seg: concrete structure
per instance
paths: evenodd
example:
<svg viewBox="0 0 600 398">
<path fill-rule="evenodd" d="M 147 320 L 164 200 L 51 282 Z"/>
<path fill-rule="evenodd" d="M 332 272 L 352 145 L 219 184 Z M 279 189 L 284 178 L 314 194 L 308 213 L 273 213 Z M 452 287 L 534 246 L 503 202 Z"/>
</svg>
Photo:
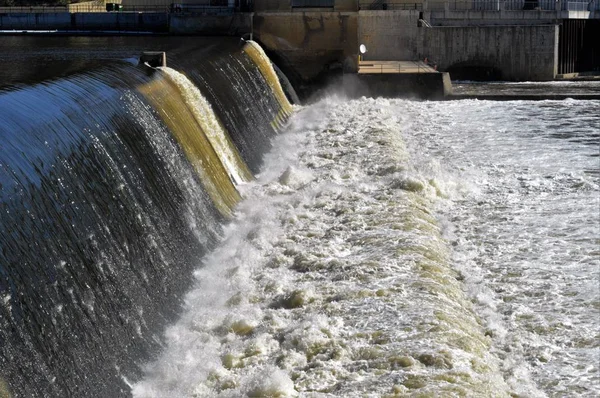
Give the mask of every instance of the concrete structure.
<svg viewBox="0 0 600 398">
<path fill-rule="evenodd" d="M 172 4 L 178 4 L 202 7 L 218 7 L 235 8 L 236 0 L 121 0 L 120 3 L 127 9 L 136 7 L 140 8 L 145 7 L 151 8 L 152 7 L 157 7 L 170 8 Z"/>
<path fill-rule="evenodd" d="M 343 79 L 343 86 L 346 94 L 351 97 L 358 97 L 362 96 L 395 98 L 399 97 L 423 99 L 442 99 L 453 93 L 449 74 L 439 72 L 429 65 L 420 61 L 359 61 L 358 74 L 344 74 Z"/>
<path fill-rule="evenodd" d="M 165 32 L 184 34 L 253 36 L 289 77 L 295 87 L 300 88 L 307 82 L 319 82 L 327 76 L 343 72 L 356 72 L 358 47 L 362 43 L 369 48 L 364 60 L 421 60 L 425 58 L 435 61 L 441 71 L 449 71 L 458 78 L 465 71 L 470 76 L 515 80 L 552 80 L 558 75 L 571 75 L 584 71 L 600 71 L 600 40 L 595 40 L 600 34 L 600 0 L 559 1 L 551 0 L 471 0 L 467 1 L 405 0 L 254 0 L 254 13 L 233 12 L 250 3 L 225 0 L 190 0 L 182 3 L 196 2 L 200 9 L 165 10 L 167 0 L 122 0 L 125 6 L 133 7 L 138 1 L 151 2 L 161 7 L 161 12 L 132 13 L 66 13 L 0 14 L 0 29 L 39 29 Z M 537 5 L 538 9 L 525 9 Z M 388 10 L 382 10 L 384 2 Z"/>
<path fill-rule="evenodd" d="M 324 11 L 346 12 L 350 11 L 354 12 L 358 10 L 358 1 L 354 0 L 329 0 L 313 1 L 291 0 L 254 0 L 254 12 L 271 12 L 276 11 L 283 12 Z"/>
<path fill-rule="evenodd" d="M 154 68 L 159 67 L 167 67 L 166 53 L 157 51 L 146 51 L 141 54 L 139 61 L 140 64 L 148 64 L 149 66 Z"/>
<path fill-rule="evenodd" d="M 253 21 L 253 37 L 266 48 L 267 52 L 289 77 L 295 86 L 301 85 L 303 81 L 318 79 L 332 70 L 341 71 L 346 63 L 355 69 L 358 49 L 358 38 L 356 33 L 358 29 L 358 14 L 354 12 L 310 12 L 255 13 Z"/>
<path fill-rule="evenodd" d="M 557 74 L 558 56 L 558 25 L 539 25 L 537 26 L 497 26 L 437 27 L 421 30 L 421 56 L 426 56 L 437 62 L 439 68 L 450 72 L 454 77 L 459 79 L 476 78 L 487 80 L 534 80 L 538 81 L 553 80 Z"/>
<path fill-rule="evenodd" d="M 167 13 L 131 13 L 123 12 L 71 13 L 65 12 L 63 13 L 22 13 L 0 14 L 0 30 L 52 30 L 75 31 L 105 31 L 128 32 L 168 32 L 169 26 L 169 17 Z"/>
<path fill-rule="evenodd" d="M 175 34 L 195 34 L 208 35 L 231 36 L 237 36 L 241 37 L 251 31 L 252 17 L 250 13 L 234 13 L 223 15 L 212 15 L 208 16 L 200 14 L 194 14 L 188 15 L 184 13 L 172 13 L 169 17 L 169 32 Z"/>
<path fill-rule="evenodd" d="M 443 99 L 451 94 L 451 83 L 449 73 L 402 73 L 400 74 L 347 74 L 343 75 L 343 85 L 344 91 L 350 98 L 356 98 L 364 96 L 371 97 L 402 98 L 423 99 L 431 100 L 438 99 Z"/>
<path fill-rule="evenodd" d="M 419 28 L 418 23 L 420 12 L 416 10 L 406 11 L 363 11 L 359 11 L 358 40 L 361 44 L 365 44 L 368 50 L 365 55 L 365 59 L 380 60 L 413 60 L 426 58 L 427 54 L 422 56 L 420 49 L 422 45 L 421 40 L 421 36 L 424 28 Z"/>
</svg>

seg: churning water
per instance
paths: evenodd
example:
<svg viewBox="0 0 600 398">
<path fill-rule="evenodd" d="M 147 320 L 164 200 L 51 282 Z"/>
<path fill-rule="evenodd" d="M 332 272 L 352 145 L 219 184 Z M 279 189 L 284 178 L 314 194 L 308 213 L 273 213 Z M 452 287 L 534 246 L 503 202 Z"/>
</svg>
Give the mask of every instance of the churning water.
<svg viewBox="0 0 600 398">
<path fill-rule="evenodd" d="M 116 59 L 71 64 L 62 77 L 39 83 L 34 73 L 8 73 L 14 84 L 0 93 L 0 396 L 271 397 L 592 397 L 600 394 L 600 214 L 600 101 L 495 102 L 481 101 L 425 102 L 328 97 L 311 106 L 291 108 L 264 53 L 256 45 L 211 41 L 174 49 L 167 68 L 151 71 L 127 61 L 138 50 L 108 54 Z"/>
<path fill-rule="evenodd" d="M 220 247 L 207 257 L 195 274 L 195 287 L 186 297 L 186 314 L 167 331 L 168 347 L 160 358 L 147 367 L 147 378 L 133 387 L 135 397 L 340 396 L 498 396 L 596 396 L 600 393 L 599 354 L 600 281 L 599 276 L 600 102 L 415 102 L 409 101 L 329 98 L 297 111 L 284 135 L 279 136 L 256 181 L 243 187 L 243 199 Z"/>
</svg>

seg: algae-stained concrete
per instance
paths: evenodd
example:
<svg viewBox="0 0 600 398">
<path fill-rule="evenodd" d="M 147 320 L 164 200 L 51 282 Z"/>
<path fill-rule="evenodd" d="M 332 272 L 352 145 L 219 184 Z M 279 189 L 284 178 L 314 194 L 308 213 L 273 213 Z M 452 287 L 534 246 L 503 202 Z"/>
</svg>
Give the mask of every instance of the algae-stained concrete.
<svg viewBox="0 0 600 398">
<path fill-rule="evenodd" d="M 355 67 L 358 48 L 357 34 L 358 24 L 357 12 L 294 12 L 276 13 L 255 13 L 253 27 L 253 37 L 264 46 L 278 65 L 296 81 L 302 80 L 309 81 L 330 70 L 341 70 L 345 63 Z"/>
</svg>

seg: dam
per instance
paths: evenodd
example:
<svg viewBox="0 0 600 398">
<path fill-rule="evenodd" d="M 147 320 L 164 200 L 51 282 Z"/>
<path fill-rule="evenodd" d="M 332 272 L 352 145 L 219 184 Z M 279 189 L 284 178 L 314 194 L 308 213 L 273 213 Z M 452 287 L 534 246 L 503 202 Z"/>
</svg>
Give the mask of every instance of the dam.
<svg viewBox="0 0 600 398">
<path fill-rule="evenodd" d="M 454 80 L 550 81 L 559 78 L 572 78 L 600 71 L 600 45 L 595 39 L 600 33 L 600 2 L 596 0 L 559 1 L 499 0 L 439 1 L 422 0 L 411 2 L 407 0 L 326 0 L 304 1 L 296 0 L 274 1 L 266 0 L 242 1 L 191 0 L 181 5 L 170 0 L 123 0 L 120 12 L 108 12 L 85 4 L 67 9 L 6 8 L 0 15 L 0 31 L 19 35 L 23 31 L 50 31 L 60 34 L 120 34 L 215 35 L 254 38 L 286 75 L 303 98 L 333 75 L 357 72 L 358 46 L 363 43 L 369 50 L 364 56 L 365 61 L 420 61 L 427 59 L 435 62 L 440 72 L 449 72 Z"/>
<path fill-rule="evenodd" d="M 352 74 L 359 42 L 368 42 L 369 54 L 385 66 L 386 53 L 368 38 L 409 33 L 436 23 L 434 15 L 389 2 L 368 2 L 375 9 L 345 10 L 341 1 L 306 10 L 307 2 L 275 2 L 284 9 L 231 13 L 228 6 L 219 6 L 218 25 L 244 35 L 231 37 L 105 34 L 8 34 L 0 46 L 0 162 L 0 397 L 232 397 L 399 397 L 414 396 L 483 397 L 596 397 L 600 392 L 598 321 L 600 314 L 598 231 L 600 100 L 493 101 L 468 99 L 443 102 L 352 96 L 324 83 L 329 75 Z M 515 91 L 528 84 L 543 92 L 600 91 L 598 81 L 505 82 L 479 86 L 482 91 Z M 541 44 L 552 46 L 555 60 L 562 49 L 545 34 L 563 29 L 554 23 L 535 27 Z M 499 41 L 506 27 L 491 25 L 462 27 Z M 487 64 L 454 65 L 456 73 L 499 74 Z M 364 33 L 347 41 L 325 40 L 324 30 Z M 413 57 L 400 39 L 389 56 L 394 60 Z M 393 17 L 401 25 L 361 24 L 361 16 L 374 22 Z M 446 40 L 457 43 L 463 34 L 450 23 Z M 188 22 L 208 16 L 181 11 L 179 17 Z M 513 27 L 508 37 L 522 37 L 524 30 Z M 587 24 L 567 28 L 581 33 Z M 378 68 L 368 58 L 363 67 Z M 438 68 L 452 68 L 436 59 Z"/>
</svg>

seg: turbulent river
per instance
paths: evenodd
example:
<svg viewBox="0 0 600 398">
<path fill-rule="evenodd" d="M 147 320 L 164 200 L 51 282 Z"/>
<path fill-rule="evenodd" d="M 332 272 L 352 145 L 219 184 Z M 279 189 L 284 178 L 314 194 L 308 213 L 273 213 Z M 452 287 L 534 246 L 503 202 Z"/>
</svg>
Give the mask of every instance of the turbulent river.
<svg viewBox="0 0 600 398">
<path fill-rule="evenodd" d="M 227 227 L 223 244 L 205 259 L 195 274 L 196 286 L 186 297 L 186 315 L 167 331 L 168 347 L 161 358 L 147 368 L 148 378 L 134 386 L 134 396 L 295 396 L 371 396 L 596 396 L 600 391 L 598 324 L 600 305 L 599 267 L 600 102 L 511 102 L 462 101 L 441 103 L 364 99 L 352 101 L 332 97 L 298 110 L 285 133 L 278 137 L 256 181 L 242 187 L 245 199 L 238 208 L 235 221 Z"/>
<path fill-rule="evenodd" d="M 212 39 L 186 47 L 165 39 L 154 44 L 160 49 L 171 48 L 169 67 L 150 70 L 134 59 L 144 41 L 115 42 L 118 51 L 94 54 L 95 39 L 79 39 L 80 62 L 64 61 L 73 54 L 57 50 L 62 75 L 49 78 L 24 71 L 32 52 L 14 53 L 23 70 L 4 71 L 9 83 L 0 89 L 0 398 L 9 397 L 281 397 L 594 397 L 600 395 L 600 101 L 461 101 L 433 102 L 339 97 L 331 94 L 309 105 L 291 107 L 264 52 L 255 44 Z M 46 42 L 38 51 L 56 58 Z"/>
</svg>

